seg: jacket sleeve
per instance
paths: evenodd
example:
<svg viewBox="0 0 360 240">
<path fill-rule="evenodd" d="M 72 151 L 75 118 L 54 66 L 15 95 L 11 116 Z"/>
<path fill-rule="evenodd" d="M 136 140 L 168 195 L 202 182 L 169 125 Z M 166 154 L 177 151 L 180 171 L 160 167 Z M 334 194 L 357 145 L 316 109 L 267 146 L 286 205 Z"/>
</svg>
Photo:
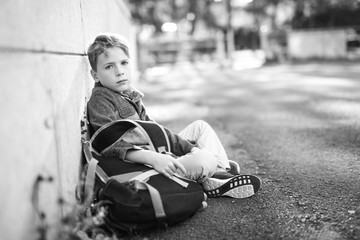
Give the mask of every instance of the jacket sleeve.
<svg viewBox="0 0 360 240">
<path fill-rule="evenodd" d="M 177 156 L 182 156 L 190 152 L 193 147 L 196 147 L 188 141 L 182 138 L 178 135 L 170 131 L 169 129 L 165 128 L 164 128 L 166 133 L 168 136 L 170 142 L 171 152 Z"/>
<path fill-rule="evenodd" d="M 122 140 L 121 140 L 117 142 L 111 147 L 112 148 L 106 149 L 102 152 L 101 153 L 102 156 L 107 157 L 114 157 L 119 159 L 124 160 L 126 155 L 129 150 L 141 150 L 142 148 L 127 142 Z"/>
<path fill-rule="evenodd" d="M 139 100 L 140 111 L 139 115 L 141 120 L 149 121 L 153 121 L 153 122 L 155 121 L 151 118 L 150 117 L 147 113 L 146 110 L 144 103 L 143 104 L 142 100 Z"/>
</svg>

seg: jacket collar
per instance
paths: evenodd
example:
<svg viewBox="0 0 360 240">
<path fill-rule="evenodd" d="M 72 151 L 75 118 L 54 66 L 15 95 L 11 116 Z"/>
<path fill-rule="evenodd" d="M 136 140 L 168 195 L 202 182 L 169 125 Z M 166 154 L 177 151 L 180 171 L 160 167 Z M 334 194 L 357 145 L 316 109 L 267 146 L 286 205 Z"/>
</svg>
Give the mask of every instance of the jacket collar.
<svg viewBox="0 0 360 240">
<path fill-rule="evenodd" d="M 130 99 L 135 102 L 139 101 L 140 99 L 144 97 L 144 94 L 140 91 L 134 87 L 133 86 L 129 86 L 131 87 L 127 90 L 123 92 L 119 93 L 122 96 Z M 97 87 L 104 87 L 100 82 L 96 82 L 94 86 Z"/>
</svg>

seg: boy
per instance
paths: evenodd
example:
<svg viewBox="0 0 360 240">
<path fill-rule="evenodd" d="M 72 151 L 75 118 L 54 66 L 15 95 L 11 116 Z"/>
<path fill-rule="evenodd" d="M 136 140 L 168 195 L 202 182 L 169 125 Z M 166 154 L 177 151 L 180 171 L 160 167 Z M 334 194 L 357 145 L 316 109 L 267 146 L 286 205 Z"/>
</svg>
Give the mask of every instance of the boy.
<svg viewBox="0 0 360 240">
<path fill-rule="evenodd" d="M 202 185 L 205 193 L 211 197 L 227 196 L 237 198 L 245 198 L 253 195 L 259 190 L 261 181 L 258 177 L 250 175 L 239 175 L 240 169 L 236 163 L 228 160 L 224 149 L 215 132 L 206 122 L 199 120 L 191 124 L 177 135 L 165 128 L 166 133 L 169 137 L 172 151 L 170 154 L 162 154 L 146 150 L 147 140 L 136 128 L 128 133 L 125 138 L 117 142 L 112 146 L 101 153 L 102 155 L 116 157 L 120 159 L 151 166 L 160 173 L 170 178 L 176 173 L 196 181 Z M 88 103 L 88 115 L 90 126 L 90 135 L 105 124 L 115 120 L 126 119 L 149 121 L 153 121 L 147 114 L 142 101 L 143 94 L 131 85 L 131 72 L 129 51 L 127 41 L 121 36 L 114 34 L 103 34 L 96 37 L 88 49 L 88 57 L 91 67 L 91 74 L 95 82 L 91 97 Z M 196 142 L 196 146 L 189 141 Z"/>
</svg>

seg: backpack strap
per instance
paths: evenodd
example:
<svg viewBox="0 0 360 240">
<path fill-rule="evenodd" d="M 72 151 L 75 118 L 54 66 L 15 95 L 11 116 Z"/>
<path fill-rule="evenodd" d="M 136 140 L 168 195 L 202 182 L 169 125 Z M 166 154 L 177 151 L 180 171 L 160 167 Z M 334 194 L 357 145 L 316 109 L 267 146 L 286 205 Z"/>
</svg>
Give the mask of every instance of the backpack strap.
<svg viewBox="0 0 360 240">
<path fill-rule="evenodd" d="M 152 203 L 154 209 L 155 215 L 158 220 L 163 218 L 166 217 L 165 211 L 162 203 L 161 196 L 158 190 L 149 184 L 145 183 L 146 182 L 135 181 L 135 188 L 138 189 L 148 189 Z"/>
<path fill-rule="evenodd" d="M 92 203 L 93 199 L 93 192 L 95 184 L 95 177 L 96 175 L 100 178 L 102 182 L 106 183 L 109 179 L 108 175 L 97 165 L 98 161 L 92 156 L 91 152 L 91 148 L 89 142 L 85 141 L 84 141 L 82 145 L 85 158 L 88 164 L 84 186 L 84 202 L 85 206 L 89 206 Z"/>
<path fill-rule="evenodd" d="M 90 143 L 86 141 L 84 142 L 83 143 L 83 150 L 85 157 L 86 160 L 89 166 L 88 165 L 87 175 L 88 175 L 89 171 L 91 176 L 95 176 L 95 172 L 97 173 L 100 179 L 104 182 L 108 181 L 109 178 L 105 172 L 97 165 L 98 161 L 92 156 Z M 86 177 L 88 178 L 88 176 Z"/>
<path fill-rule="evenodd" d="M 145 182 L 152 176 L 159 174 L 160 173 L 153 169 L 142 173 L 137 176 L 134 177 L 129 180 L 130 181 L 134 181 Z M 182 177 L 181 178 L 178 174 L 174 174 L 174 175 L 171 179 L 180 185 L 185 188 L 187 188 L 189 184 L 181 179 Z"/>
<path fill-rule="evenodd" d="M 114 144 L 125 136 L 127 132 L 137 127 L 143 134 L 147 138 L 149 145 L 150 143 L 151 150 L 162 153 L 171 151 L 170 146 L 169 140 L 164 128 L 160 125 L 154 122 L 137 120 L 135 121 L 127 119 L 123 119 L 121 120 L 117 120 L 106 124 L 96 131 L 90 140 L 91 147 L 97 152 L 100 153 L 105 150 L 109 148 Z"/>
<path fill-rule="evenodd" d="M 135 121 L 139 124 L 149 137 L 151 141 L 149 142 L 153 143 L 153 145 L 156 151 L 160 153 L 169 152 L 171 152 L 171 148 L 169 140 L 166 132 L 163 126 L 160 125 L 154 122 L 144 121 L 139 121 L 141 120 L 137 121 Z"/>
</svg>

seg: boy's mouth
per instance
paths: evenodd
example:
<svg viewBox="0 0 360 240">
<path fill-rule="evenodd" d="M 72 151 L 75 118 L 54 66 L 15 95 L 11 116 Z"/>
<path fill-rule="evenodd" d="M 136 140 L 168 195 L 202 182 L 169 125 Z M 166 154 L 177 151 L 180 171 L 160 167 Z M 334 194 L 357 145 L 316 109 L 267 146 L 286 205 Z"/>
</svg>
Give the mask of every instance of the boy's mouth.
<svg viewBox="0 0 360 240">
<path fill-rule="evenodd" d="M 117 84 L 121 84 L 126 82 L 127 80 L 128 79 L 123 79 L 119 81 L 117 81 Z"/>
</svg>

